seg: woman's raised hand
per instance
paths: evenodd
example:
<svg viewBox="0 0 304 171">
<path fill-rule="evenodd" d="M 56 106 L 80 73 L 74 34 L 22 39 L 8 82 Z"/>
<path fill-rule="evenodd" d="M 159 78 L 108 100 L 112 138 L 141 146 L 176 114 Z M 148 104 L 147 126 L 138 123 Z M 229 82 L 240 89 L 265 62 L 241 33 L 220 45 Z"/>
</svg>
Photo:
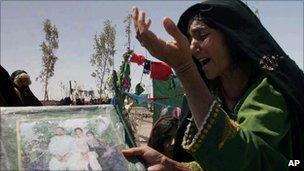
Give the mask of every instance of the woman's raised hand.
<svg viewBox="0 0 304 171">
<path fill-rule="evenodd" d="M 187 39 L 180 31 L 173 21 L 169 17 L 164 17 L 163 24 L 167 32 L 173 37 L 173 41 L 166 42 L 160 38 L 156 36 L 153 32 L 149 30 L 151 24 L 151 20 L 145 18 L 145 12 L 139 11 L 137 7 L 133 7 L 133 11 L 132 16 L 136 32 L 136 37 L 141 44 L 143 46 L 149 51 L 151 55 L 167 63 L 177 72 L 182 69 L 191 64 L 192 65 L 193 63 L 190 50 L 190 45 Z"/>
</svg>

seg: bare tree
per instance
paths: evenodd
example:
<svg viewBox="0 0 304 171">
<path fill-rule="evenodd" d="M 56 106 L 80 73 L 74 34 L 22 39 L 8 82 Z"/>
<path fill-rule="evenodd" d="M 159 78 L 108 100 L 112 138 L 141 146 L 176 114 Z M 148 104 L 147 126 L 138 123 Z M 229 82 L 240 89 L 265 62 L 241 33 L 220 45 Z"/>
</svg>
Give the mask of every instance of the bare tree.
<svg viewBox="0 0 304 171">
<path fill-rule="evenodd" d="M 130 49 L 131 39 L 131 25 L 132 17 L 130 13 L 129 12 L 125 20 L 124 21 L 125 25 L 126 23 L 125 28 L 125 35 L 127 39 L 127 43 L 124 45 L 127 47 L 127 51 L 131 50 Z"/>
<path fill-rule="evenodd" d="M 92 55 L 90 61 L 91 65 L 96 68 L 95 69 L 91 75 L 93 77 L 97 79 L 98 93 L 101 99 L 102 96 L 105 92 L 106 86 L 107 88 L 109 83 L 110 82 L 106 81 L 110 74 L 112 68 L 114 71 L 114 55 L 116 51 L 115 48 L 115 39 L 116 33 L 115 26 L 113 26 L 110 20 L 106 20 L 104 23 L 104 27 L 102 32 L 98 35 L 95 35 L 94 40 L 94 51 L 95 51 Z"/>
<path fill-rule="evenodd" d="M 44 101 L 45 101 L 49 100 L 48 91 L 49 80 L 54 74 L 54 72 L 55 64 L 58 59 L 58 58 L 54 53 L 55 50 L 58 49 L 58 36 L 59 34 L 57 29 L 55 25 L 52 26 L 51 22 L 49 19 L 45 19 L 43 23 L 43 30 L 45 33 L 45 39 L 40 46 L 42 51 L 42 69 L 39 76 L 36 78 L 36 82 L 39 78 L 44 85 Z"/>
</svg>

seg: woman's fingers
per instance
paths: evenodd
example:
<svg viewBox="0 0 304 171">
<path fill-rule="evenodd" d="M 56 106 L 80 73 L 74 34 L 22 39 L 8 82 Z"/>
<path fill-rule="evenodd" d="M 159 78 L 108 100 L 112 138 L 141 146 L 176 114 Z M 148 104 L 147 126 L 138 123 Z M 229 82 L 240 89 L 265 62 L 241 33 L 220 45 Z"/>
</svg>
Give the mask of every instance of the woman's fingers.
<svg viewBox="0 0 304 171">
<path fill-rule="evenodd" d="M 161 164 L 155 164 L 157 165 L 153 165 L 147 168 L 148 171 L 163 171 L 164 170 L 164 166 Z"/>
<path fill-rule="evenodd" d="M 133 147 L 135 148 L 126 149 L 122 150 L 122 152 L 125 157 L 140 156 L 144 154 L 144 149 L 141 147 Z"/>
<path fill-rule="evenodd" d="M 168 33 L 176 40 L 177 44 L 178 44 L 184 47 L 186 46 L 188 47 L 189 45 L 188 40 L 181 32 L 175 24 L 170 18 L 166 17 L 165 17 L 163 21 L 163 24 L 167 32 Z"/>
<path fill-rule="evenodd" d="M 133 7 L 132 12 L 132 16 L 134 25 L 136 32 L 138 29 L 138 23 L 137 25 L 138 17 L 138 8 L 137 7 Z"/>
<path fill-rule="evenodd" d="M 138 21 L 138 25 L 140 32 L 144 30 L 146 28 L 145 25 L 145 12 L 141 10 L 139 12 Z"/>
<path fill-rule="evenodd" d="M 158 58 L 161 60 L 165 60 L 164 59 L 160 59 L 161 58 L 164 56 L 164 52 L 161 50 L 165 49 L 166 43 L 166 42 L 156 36 L 153 32 L 149 30 L 151 23 L 151 19 L 147 18 L 146 20 L 145 12 L 141 10 L 140 11 L 137 7 L 133 7 L 132 12 L 132 16 L 135 28 L 136 33 L 136 37 L 142 46 L 146 48 L 151 54 L 153 56 Z"/>
<path fill-rule="evenodd" d="M 134 6 L 132 9 L 132 17 L 134 22 L 137 22 L 138 18 L 138 8 Z"/>
<path fill-rule="evenodd" d="M 149 29 L 150 28 L 151 22 L 152 22 L 150 18 L 147 18 L 146 22 L 145 20 L 146 28 Z"/>
<path fill-rule="evenodd" d="M 142 42 L 142 40 L 140 36 L 139 19 L 140 18 L 139 15 L 139 11 L 137 7 L 133 7 L 132 10 L 132 16 L 134 24 L 134 26 L 136 34 L 136 40 L 137 38 L 140 43 L 141 41 L 142 46 L 144 46 Z"/>
</svg>

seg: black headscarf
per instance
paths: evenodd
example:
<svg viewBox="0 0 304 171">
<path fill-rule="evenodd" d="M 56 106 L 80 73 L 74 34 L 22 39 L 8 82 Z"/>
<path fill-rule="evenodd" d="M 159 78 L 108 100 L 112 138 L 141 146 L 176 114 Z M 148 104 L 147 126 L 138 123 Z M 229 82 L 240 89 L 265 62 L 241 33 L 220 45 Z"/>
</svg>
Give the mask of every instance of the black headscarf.
<svg viewBox="0 0 304 171">
<path fill-rule="evenodd" d="M 304 160 L 304 76 L 303 71 L 299 68 L 293 60 L 288 57 L 288 56 L 277 43 L 264 27 L 254 13 L 242 2 L 238 0 L 209 0 L 196 4 L 187 9 L 180 18 L 177 26 L 183 34 L 189 37 L 188 30 L 189 23 L 193 18 L 198 16 L 203 18 L 205 23 L 209 26 L 214 27 L 223 33 L 227 41 L 229 47 L 232 48 L 233 55 L 237 56 L 239 60 L 247 60 L 253 65 L 254 69 L 265 74 L 273 86 L 281 92 L 284 97 L 287 104 L 291 119 L 292 129 L 293 157 L 302 161 Z M 199 71 L 208 85 L 208 80 L 206 79 L 199 63 L 196 61 Z"/>
<path fill-rule="evenodd" d="M 19 98 L 14 89 L 14 84 L 9 75 L 7 71 L 0 65 L 0 107 L 3 106 L 22 106 L 22 102 Z"/>
<path fill-rule="evenodd" d="M 19 86 L 15 83 L 14 83 L 14 87 L 19 91 L 23 105 L 22 103 L 22 106 L 42 106 L 42 104 L 35 95 L 34 95 L 29 87 L 30 86 Z M 11 75 L 11 79 L 13 83 L 15 80 L 15 79 L 18 75 L 23 74 L 21 73 L 27 74 L 27 72 L 23 70 L 15 70 Z"/>
<path fill-rule="evenodd" d="M 18 70 L 14 71 L 11 75 L 11 78 L 13 82 L 16 77 L 17 76 L 23 73 L 27 74 L 27 72 L 23 70 Z"/>
</svg>

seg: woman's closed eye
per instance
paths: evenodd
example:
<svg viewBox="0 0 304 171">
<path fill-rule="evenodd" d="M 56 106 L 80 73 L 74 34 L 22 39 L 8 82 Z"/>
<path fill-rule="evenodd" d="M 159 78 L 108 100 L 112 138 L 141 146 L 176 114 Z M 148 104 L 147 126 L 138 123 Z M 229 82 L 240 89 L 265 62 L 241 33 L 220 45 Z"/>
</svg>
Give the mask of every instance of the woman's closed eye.
<svg viewBox="0 0 304 171">
<path fill-rule="evenodd" d="M 195 44 L 198 44 L 196 45 L 200 44 L 200 46 L 207 43 L 209 41 L 205 41 L 208 37 L 209 33 L 206 34 L 198 35 L 191 37 L 190 41 L 192 45 L 193 42 L 193 46 Z"/>
<path fill-rule="evenodd" d="M 198 33 L 197 37 L 197 41 L 198 40 L 202 41 L 206 39 L 210 33 Z"/>
<path fill-rule="evenodd" d="M 201 33 L 192 34 L 192 37 L 191 35 L 190 40 L 193 40 L 194 39 L 198 41 L 203 41 L 208 37 L 210 33 L 203 32 Z"/>
</svg>

